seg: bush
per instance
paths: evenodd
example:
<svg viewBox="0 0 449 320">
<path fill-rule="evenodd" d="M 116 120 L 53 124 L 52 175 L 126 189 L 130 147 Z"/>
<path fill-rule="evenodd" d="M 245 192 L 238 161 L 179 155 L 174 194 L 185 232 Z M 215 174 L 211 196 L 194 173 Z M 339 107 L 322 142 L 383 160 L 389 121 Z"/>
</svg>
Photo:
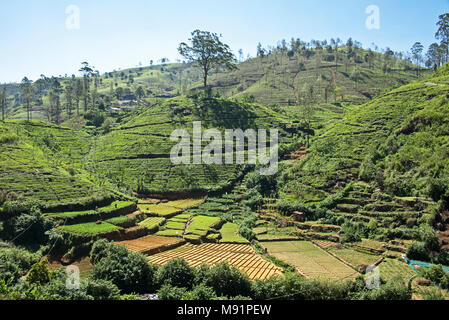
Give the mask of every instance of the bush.
<svg viewBox="0 0 449 320">
<path fill-rule="evenodd" d="M 200 300 L 204 301 L 216 299 L 217 297 L 213 289 L 204 285 L 205 284 L 201 284 L 197 286 L 194 289 L 186 295 L 185 299 L 188 300 Z"/>
<path fill-rule="evenodd" d="M 10 281 L 14 284 L 18 281 L 20 277 L 24 275 L 26 271 L 28 271 L 33 264 L 39 261 L 40 257 L 36 254 L 32 254 L 27 251 L 23 249 L 15 248 L 0 248 L 0 265 L 2 265 L 2 268 L 0 268 L 0 280 Z"/>
<path fill-rule="evenodd" d="M 183 259 L 173 259 L 165 265 L 158 270 L 157 277 L 157 281 L 159 285 L 170 285 L 175 287 L 182 288 L 191 289 L 194 283 L 195 279 L 195 270 L 189 266 L 187 262 Z"/>
<path fill-rule="evenodd" d="M 351 223 L 352 222 L 347 222 L 342 225 L 343 234 L 342 238 L 343 242 L 357 242 L 361 241 L 363 234 L 359 225 Z"/>
<path fill-rule="evenodd" d="M 422 242 L 418 243 L 416 242 L 407 248 L 407 256 L 409 259 L 416 260 L 425 261 L 429 261 L 430 258 L 428 253 L 426 247 L 425 243 Z"/>
<path fill-rule="evenodd" d="M 116 285 L 110 281 L 100 279 L 94 280 L 96 279 L 90 279 L 87 284 L 86 289 L 86 293 L 91 296 L 96 300 L 114 300 L 118 299 L 120 295 L 120 291 Z"/>
<path fill-rule="evenodd" d="M 240 270 L 233 266 L 231 267 L 225 262 L 213 266 L 209 271 L 204 282 L 205 285 L 214 289 L 215 293 L 219 296 L 234 297 L 241 295 L 246 296 L 251 296 L 251 282 Z"/>
<path fill-rule="evenodd" d="M 252 283 L 252 298 L 255 300 L 266 300 L 272 298 L 281 297 L 285 295 L 284 280 L 281 278 L 274 277 L 264 280 L 257 280 Z"/>
<path fill-rule="evenodd" d="M 378 300 L 382 301 L 393 300 L 410 300 L 412 297 L 412 293 L 402 281 L 397 280 L 393 280 L 384 285 L 380 286 L 380 288 L 372 290 L 366 290 L 362 292 L 359 296 L 359 300 Z"/>
<path fill-rule="evenodd" d="M 168 284 L 164 285 L 163 285 L 159 291 L 157 291 L 158 298 L 161 300 L 182 300 L 187 294 L 187 292 L 186 288 L 182 288 L 174 287 Z"/>
<path fill-rule="evenodd" d="M 436 265 L 438 266 L 433 266 L 429 268 L 421 268 L 417 271 L 421 276 L 439 285 L 444 289 L 449 289 L 449 274 L 447 274 L 444 270 L 441 265 Z"/>
<path fill-rule="evenodd" d="M 51 278 L 51 274 L 50 270 L 48 266 L 48 260 L 44 259 L 46 260 L 44 260 L 33 265 L 30 270 L 27 276 L 27 281 L 30 283 L 39 285 L 43 285 L 50 282 Z"/>
<path fill-rule="evenodd" d="M 3 236 L 8 240 L 14 240 L 14 243 L 24 245 L 33 245 L 45 243 L 47 239 L 46 232 L 53 228 L 53 223 L 42 216 L 40 211 L 37 207 L 33 207 L 29 213 L 19 215 L 5 221 L 3 225 Z"/>
<path fill-rule="evenodd" d="M 144 293 L 155 289 L 155 279 L 156 267 L 148 265 L 146 256 L 129 251 L 125 246 L 108 243 L 107 244 L 103 241 L 96 242 L 92 248 L 91 257 L 93 260 L 92 279 L 96 279 L 109 280 L 119 288 L 124 293 Z"/>
</svg>

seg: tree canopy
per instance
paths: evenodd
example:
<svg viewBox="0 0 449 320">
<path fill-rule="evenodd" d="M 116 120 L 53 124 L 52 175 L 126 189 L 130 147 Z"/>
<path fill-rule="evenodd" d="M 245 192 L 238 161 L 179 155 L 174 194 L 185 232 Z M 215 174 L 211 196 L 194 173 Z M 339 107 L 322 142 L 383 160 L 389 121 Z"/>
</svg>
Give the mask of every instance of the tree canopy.
<svg viewBox="0 0 449 320">
<path fill-rule="evenodd" d="M 221 42 L 220 38 L 217 34 L 206 31 L 195 30 L 191 33 L 192 37 L 189 40 L 192 44 L 181 43 L 178 49 L 179 53 L 185 58 L 191 62 L 198 64 L 202 68 L 203 74 L 204 88 L 207 89 L 207 81 L 209 73 L 212 69 L 219 67 L 224 67 L 229 70 L 232 70 L 237 68 L 235 64 L 235 58 L 228 45 Z"/>
</svg>

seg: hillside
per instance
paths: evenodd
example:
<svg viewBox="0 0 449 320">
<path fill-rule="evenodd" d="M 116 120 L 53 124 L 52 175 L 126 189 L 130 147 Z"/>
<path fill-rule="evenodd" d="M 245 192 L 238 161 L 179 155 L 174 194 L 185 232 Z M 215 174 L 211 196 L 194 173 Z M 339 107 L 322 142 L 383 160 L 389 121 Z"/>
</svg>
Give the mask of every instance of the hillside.
<svg viewBox="0 0 449 320">
<path fill-rule="evenodd" d="M 0 187 L 2 194 L 2 204 L 5 200 L 36 200 L 56 204 L 78 200 L 96 195 L 104 194 L 103 190 L 91 181 L 87 172 L 89 166 L 84 160 L 85 156 L 89 153 L 91 138 L 87 133 L 57 126 L 42 122 L 35 122 L 29 123 L 20 120 L 0 123 Z"/>
<path fill-rule="evenodd" d="M 268 106 L 277 105 L 294 105 L 308 103 L 313 103 L 317 104 L 337 101 L 341 102 L 362 103 L 381 93 L 410 82 L 418 78 L 414 66 L 410 63 L 375 52 L 371 52 L 367 50 L 357 48 L 351 49 L 349 55 L 347 47 L 339 47 L 338 52 L 338 62 L 335 64 L 335 52 L 326 48 L 306 49 L 295 51 L 281 51 L 258 57 L 240 63 L 236 71 L 217 73 L 211 77 L 210 85 L 224 96 L 237 98 L 248 97 L 254 97 L 255 101 Z M 335 88 L 340 88 L 339 92 L 335 94 Z"/>
<path fill-rule="evenodd" d="M 229 185 L 242 174 L 243 166 L 235 165 L 172 165 L 170 158 L 170 151 L 176 143 L 170 141 L 170 135 L 176 129 L 185 129 L 192 135 L 193 121 L 201 121 L 203 130 L 210 128 L 218 128 L 224 136 L 224 129 L 240 128 L 244 130 L 249 128 L 258 129 L 282 128 L 284 123 L 288 122 L 287 118 L 261 105 L 240 103 L 235 102 L 225 99 L 196 100 L 188 98 L 174 98 L 155 104 L 149 109 L 131 115 L 124 120 L 109 133 L 98 138 L 92 152 L 89 157 L 96 165 L 95 170 L 96 174 L 117 184 L 125 186 L 131 190 L 145 193 L 185 191 L 191 190 L 206 191 L 219 190 Z M 281 130 L 281 139 L 288 140 L 287 134 Z M 207 145 L 203 140 L 203 147 Z"/>
<path fill-rule="evenodd" d="M 237 64 L 238 69 L 234 71 L 215 70 L 211 74 L 209 84 L 215 92 L 224 97 L 241 99 L 262 104 L 269 107 L 330 103 L 364 103 L 379 94 L 418 79 L 417 67 L 408 61 L 399 59 L 391 55 L 383 54 L 358 48 L 339 47 L 336 63 L 335 52 L 332 48 L 307 48 L 289 50 L 278 49 L 268 54 L 249 59 Z M 91 79 L 89 100 L 102 110 L 112 107 L 118 108 L 134 100 L 138 100 L 136 93 L 140 86 L 144 92 L 140 104 L 146 105 L 154 103 L 158 100 L 180 96 L 202 87 L 200 69 L 189 63 L 169 63 L 161 65 L 155 65 L 108 72 L 101 74 L 94 73 Z M 46 110 L 50 105 L 49 93 L 55 86 L 54 79 L 60 84 L 62 89 L 73 82 L 81 78 L 73 77 L 40 78 L 34 84 L 34 90 L 32 119 L 47 120 Z M 25 105 L 25 100 L 18 84 L 7 84 L 9 99 L 8 118 L 26 119 Z M 59 93 L 61 100 L 61 105 L 66 107 L 67 100 L 63 89 Z M 64 107 L 61 114 L 63 119 L 68 116 Z M 422 69 L 420 75 L 426 74 L 428 70 Z"/>
<path fill-rule="evenodd" d="M 307 203 L 312 206 L 320 204 L 329 207 L 333 212 L 331 222 L 340 216 L 367 223 L 373 219 L 387 229 L 400 228 L 396 230 L 404 236 L 403 230 L 425 221 L 429 222 L 442 231 L 446 230 L 445 226 L 436 223 L 445 221 L 439 216 L 447 206 L 448 196 L 449 163 L 447 159 L 449 123 L 448 113 L 449 91 L 449 68 L 445 66 L 432 76 L 398 88 L 363 105 L 350 108 L 340 120 L 329 124 L 320 130 L 313 140 L 306 159 L 298 162 L 284 162 L 282 172 L 278 183 L 280 198 L 289 203 Z M 434 201 L 443 201 L 439 211 L 431 211 Z M 380 234 L 386 230 L 378 227 L 375 233 Z"/>
</svg>

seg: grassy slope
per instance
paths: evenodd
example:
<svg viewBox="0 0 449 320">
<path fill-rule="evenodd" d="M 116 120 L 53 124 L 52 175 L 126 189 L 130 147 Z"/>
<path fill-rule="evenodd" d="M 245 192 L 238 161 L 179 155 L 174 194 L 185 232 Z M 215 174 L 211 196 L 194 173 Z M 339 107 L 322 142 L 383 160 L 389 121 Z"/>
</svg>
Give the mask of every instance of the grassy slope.
<svg viewBox="0 0 449 320">
<path fill-rule="evenodd" d="M 302 89 L 306 83 L 314 87 L 315 103 L 324 103 L 324 86 L 335 87 L 331 70 L 335 70 L 333 55 L 325 50 L 309 49 L 312 54 L 298 53 L 289 58 L 286 53 L 274 53 L 266 56 L 253 58 L 238 64 L 239 70 L 226 72 L 215 71 L 210 74 L 210 85 L 224 97 L 242 98 L 244 96 L 254 96 L 257 102 L 267 106 L 276 105 L 293 105 L 302 98 Z M 102 96 L 111 94 L 111 84 L 114 91 L 118 88 L 128 89 L 134 93 L 140 85 L 147 94 L 146 101 L 151 102 L 157 101 L 157 97 L 170 96 L 177 96 L 187 93 L 189 89 L 202 87 L 200 69 L 188 63 L 171 63 L 164 65 L 156 65 L 149 67 L 139 67 L 105 73 L 97 78 L 97 86 L 98 94 Z M 378 94 L 417 79 L 413 64 L 391 58 L 390 66 L 391 70 L 387 73 L 381 72 L 384 59 L 383 54 L 377 53 L 370 69 L 368 63 L 363 60 L 368 51 L 360 49 L 357 54 L 359 58 L 357 63 L 352 60 L 348 65 L 346 61 L 346 48 L 339 48 L 339 58 L 338 67 L 335 73 L 335 84 L 342 89 L 343 101 L 356 103 L 366 102 L 372 97 Z M 26 119 L 25 107 L 17 105 L 9 108 L 9 118 Z M 12 105 L 13 94 L 19 92 L 18 84 L 8 84 L 9 99 Z M 33 119 L 42 120 L 46 118 L 43 112 L 33 112 Z M 49 105 L 48 96 L 43 96 L 43 105 Z M 357 80 L 353 77 L 353 72 L 356 67 L 359 73 Z M 63 84 L 72 78 L 59 78 Z M 334 96 L 330 92 L 328 101 L 334 101 Z M 404 65 L 409 66 L 405 72 Z M 330 58 L 332 62 L 324 60 Z M 320 76 L 322 80 L 317 81 Z M 130 82 L 130 77 L 134 79 Z"/>
<path fill-rule="evenodd" d="M 209 165 L 172 165 L 170 158 L 170 151 L 176 143 L 170 141 L 170 136 L 174 129 L 185 129 L 192 133 L 192 121 L 202 121 L 202 129 L 213 128 L 219 128 L 223 133 L 225 128 L 240 128 L 244 130 L 249 128 L 262 129 L 279 128 L 281 123 L 285 123 L 287 119 L 283 116 L 261 105 L 237 103 L 226 99 L 217 99 L 207 102 L 198 102 L 202 107 L 203 113 L 199 112 L 193 100 L 186 98 L 174 98 L 157 104 L 139 114 L 133 115 L 124 121 L 110 133 L 99 138 L 96 142 L 90 158 L 95 165 L 97 174 L 101 177 L 125 185 L 134 190 L 159 192 L 164 191 L 176 191 L 198 189 L 210 189 L 222 187 L 233 181 L 239 175 L 239 167 L 235 165 Z M 173 109 L 190 109 L 193 114 L 182 116 L 174 115 Z"/>
<path fill-rule="evenodd" d="M 449 119 L 447 114 L 449 90 L 449 74 L 447 65 L 436 74 L 428 78 L 403 86 L 349 111 L 344 115 L 342 120 L 329 125 L 315 138 L 308 159 L 288 167 L 284 174 L 283 196 L 291 199 L 324 198 L 328 192 L 333 192 L 340 188 L 336 182 L 357 180 L 360 174 L 365 180 L 378 185 L 386 191 L 401 196 L 431 196 L 430 182 L 443 185 L 443 194 L 447 189 L 447 180 L 449 176 L 449 165 L 447 154 Z"/>
<path fill-rule="evenodd" d="M 48 201 L 62 202 L 87 197 L 97 192 L 101 192 L 99 188 L 89 181 L 88 175 L 84 169 L 83 159 L 89 151 L 90 145 L 90 136 L 80 131 L 75 131 L 41 122 L 35 122 L 28 124 L 23 121 L 8 121 L 0 124 L 0 189 L 25 197 Z"/>
<path fill-rule="evenodd" d="M 313 50 L 314 54 L 310 57 L 300 54 L 296 54 L 292 57 L 288 57 L 286 53 L 278 53 L 269 55 L 262 58 L 254 58 L 240 64 L 238 70 L 231 72 L 217 73 L 211 77 L 210 82 L 213 87 L 225 96 L 238 98 L 253 95 L 258 102 L 268 106 L 273 104 L 284 105 L 293 105 L 302 95 L 301 90 L 307 82 L 314 87 L 314 98 L 316 103 L 325 103 L 324 88 L 327 84 L 335 88 L 331 69 L 335 71 L 335 63 L 324 61 L 325 56 L 334 56 L 325 50 Z M 355 103 L 366 102 L 372 97 L 382 92 L 417 79 L 416 72 L 412 70 L 403 71 L 403 63 L 393 59 L 390 72 L 386 73 L 382 72 L 383 59 L 381 54 L 375 54 L 376 58 L 371 67 L 365 61 L 356 63 L 352 61 L 346 66 L 343 59 L 346 55 L 346 48 L 340 48 L 338 68 L 335 74 L 336 85 L 342 89 L 343 100 Z M 357 80 L 351 76 L 355 68 L 358 68 L 359 76 Z M 362 49 L 358 55 L 364 56 L 368 51 Z M 334 96 L 330 93 L 327 101 L 334 101 Z M 319 77 L 323 77 L 321 81 L 317 81 Z M 302 63 L 305 68 L 300 68 Z"/>
</svg>

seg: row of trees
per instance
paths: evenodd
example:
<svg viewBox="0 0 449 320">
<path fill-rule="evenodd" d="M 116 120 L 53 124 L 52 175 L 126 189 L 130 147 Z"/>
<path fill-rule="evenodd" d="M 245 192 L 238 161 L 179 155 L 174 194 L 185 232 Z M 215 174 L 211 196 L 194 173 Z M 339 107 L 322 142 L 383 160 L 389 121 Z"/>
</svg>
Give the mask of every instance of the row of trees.
<svg viewBox="0 0 449 320">
<path fill-rule="evenodd" d="M 20 90 L 14 97 L 14 105 L 17 107 L 21 105 L 25 106 L 28 121 L 32 119 L 32 111 L 33 105 L 41 106 L 44 105 L 44 98 L 48 99 L 46 100 L 44 112 L 48 121 L 57 123 L 58 124 L 62 122 L 64 113 L 70 118 L 74 115 L 79 116 L 91 112 L 96 112 L 108 105 L 112 104 L 114 98 L 120 100 L 125 96 L 134 96 L 138 99 L 143 99 L 146 95 L 146 91 L 140 86 L 133 92 L 128 88 L 117 87 L 115 90 L 112 82 L 109 95 L 99 95 L 98 90 L 99 86 L 102 82 L 98 71 L 94 71 L 94 67 L 90 66 L 88 62 L 83 62 L 80 69 L 82 77 L 77 79 L 74 74 L 70 80 L 64 80 L 54 77 L 49 78 L 42 75 L 39 79 L 34 82 L 26 77 L 24 77 L 20 84 Z M 0 89 L 0 105 L 2 113 L 2 120 L 4 121 L 7 115 L 7 110 L 10 103 L 6 86 Z"/>
<path fill-rule="evenodd" d="M 439 20 L 437 24 L 438 29 L 434 37 L 441 42 L 432 43 L 429 47 L 425 56 L 423 56 L 424 46 L 420 42 L 416 42 L 411 49 L 412 57 L 415 63 L 418 65 L 424 64 L 427 68 L 433 68 L 435 69 L 443 65 L 449 61 L 449 13 L 446 13 L 439 16 Z"/>
</svg>

